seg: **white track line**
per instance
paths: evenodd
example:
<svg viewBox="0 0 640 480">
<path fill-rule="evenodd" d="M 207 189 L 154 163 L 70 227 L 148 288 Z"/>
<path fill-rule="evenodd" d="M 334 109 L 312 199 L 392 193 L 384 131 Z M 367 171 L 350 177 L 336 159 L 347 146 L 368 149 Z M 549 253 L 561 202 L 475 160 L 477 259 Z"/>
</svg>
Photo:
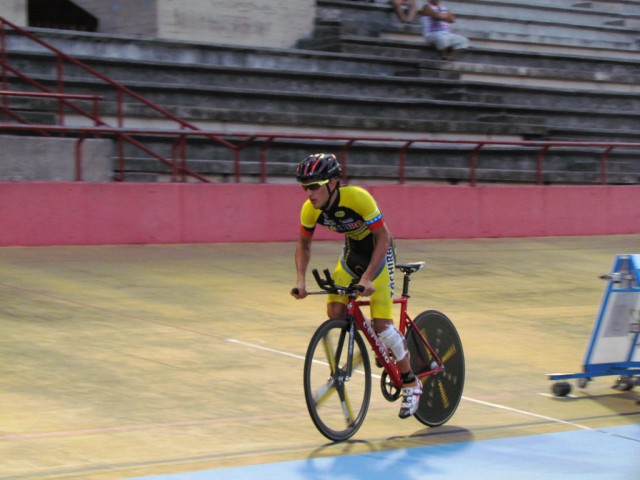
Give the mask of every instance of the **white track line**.
<svg viewBox="0 0 640 480">
<path fill-rule="evenodd" d="M 274 349 L 258 345 L 249 343 L 234 339 L 225 339 L 226 342 L 238 344 L 269 352 L 278 354 L 298 359 L 305 360 L 305 357 L 303 356 L 290 353 Z"/>
<path fill-rule="evenodd" d="M 513 408 L 493 403 L 470 398 L 462 396 L 462 399 L 471 402 L 490 407 L 524 415 L 541 419 L 562 424 L 571 426 L 579 429 L 588 430 L 594 430 L 591 428 L 586 426 L 563 420 L 518 409 Z"/>
<path fill-rule="evenodd" d="M 501 405 L 471 398 L 463 396 L 462 399 L 466 401 L 493 408 L 540 419 L 566 425 L 585 430 L 595 430 L 591 428 L 580 424 L 530 412 Z M 246 342 L 230 338 L 224 340 L 227 342 L 241 345 L 260 350 L 281 355 L 290 357 L 301 360 L 305 360 L 304 356 L 298 355 L 283 351 Z M 381 378 L 379 375 L 372 374 L 373 377 Z"/>
<path fill-rule="evenodd" d="M 234 339 L 225 339 L 226 342 L 238 344 L 265 351 L 282 355 L 302 360 L 304 361 L 306 357 L 298 355 L 271 348 L 249 343 Z M 372 373 L 371 377 L 380 379 L 381 375 L 376 374 Z"/>
</svg>

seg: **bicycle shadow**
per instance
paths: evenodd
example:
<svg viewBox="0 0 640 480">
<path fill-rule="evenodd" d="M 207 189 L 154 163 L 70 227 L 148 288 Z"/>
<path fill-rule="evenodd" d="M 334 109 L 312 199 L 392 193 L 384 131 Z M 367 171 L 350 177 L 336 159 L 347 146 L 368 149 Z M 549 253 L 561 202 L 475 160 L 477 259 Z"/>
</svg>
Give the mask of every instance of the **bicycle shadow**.
<svg viewBox="0 0 640 480">
<path fill-rule="evenodd" d="M 438 427 L 424 427 L 410 435 L 389 437 L 389 441 L 396 440 L 400 440 L 413 443 L 416 446 L 426 446 L 468 442 L 473 441 L 475 437 L 472 432 L 462 427 L 458 427 L 454 425 L 446 425 Z"/>
<path fill-rule="evenodd" d="M 350 440 L 343 442 L 333 442 L 322 445 L 311 452 L 306 461 L 301 462 L 300 471 L 304 478 L 313 480 L 326 479 L 337 471 L 351 479 L 373 480 L 380 478 L 411 478 L 417 467 L 422 475 L 432 472 L 436 474 L 439 470 L 438 465 L 430 465 L 430 459 L 437 459 L 439 463 L 448 455 L 456 456 L 469 447 L 474 438 L 473 433 L 464 428 L 453 426 L 443 426 L 436 428 L 423 428 L 409 435 L 394 436 L 375 442 L 363 440 Z M 428 450 L 423 447 L 434 447 L 432 456 Z"/>
</svg>

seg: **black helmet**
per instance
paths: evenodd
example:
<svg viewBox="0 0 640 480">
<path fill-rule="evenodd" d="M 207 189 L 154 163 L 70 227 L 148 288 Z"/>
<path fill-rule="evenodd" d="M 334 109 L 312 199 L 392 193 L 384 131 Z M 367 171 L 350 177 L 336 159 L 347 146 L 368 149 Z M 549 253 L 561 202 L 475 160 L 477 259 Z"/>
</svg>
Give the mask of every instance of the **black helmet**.
<svg viewBox="0 0 640 480">
<path fill-rule="evenodd" d="M 328 180 L 332 178 L 340 178 L 342 174 L 340 165 L 335 155 L 333 154 L 318 153 L 310 156 L 299 163 L 296 172 L 296 177 L 297 181 L 306 184 Z"/>
</svg>

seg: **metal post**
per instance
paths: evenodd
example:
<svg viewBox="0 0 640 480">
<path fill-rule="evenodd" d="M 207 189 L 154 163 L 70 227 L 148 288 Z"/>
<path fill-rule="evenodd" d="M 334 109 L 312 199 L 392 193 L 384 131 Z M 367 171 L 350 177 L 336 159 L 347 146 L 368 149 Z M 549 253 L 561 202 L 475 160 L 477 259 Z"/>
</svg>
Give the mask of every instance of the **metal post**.
<svg viewBox="0 0 640 480">
<path fill-rule="evenodd" d="M 234 153 L 234 174 L 236 183 L 241 183 L 241 176 L 240 161 L 241 163 L 240 155 L 241 149 L 253 142 L 256 138 L 256 136 L 250 136 L 242 142 L 236 146 L 232 146 Z"/>
<path fill-rule="evenodd" d="M 613 150 L 614 146 L 610 146 L 602 153 L 600 160 L 600 183 L 606 186 L 607 182 L 607 162 L 609 153 Z"/>
<path fill-rule="evenodd" d="M 117 89 L 117 114 L 118 128 L 123 128 L 124 126 L 123 111 L 123 94 L 122 90 Z"/>
<path fill-rule="evenodd" d="M 62 94 L 64 93 L 63 72 L 63 65 L 61 57 L 57 55 L 56 59 L 57 79 L 57 89 L 58 93 Z M 58 100 L 58 106 L 60 125 L 65 126 L 64 101 L 61 96 Z"/>
<path fill-rule="evenodd" d="M 343 146 L 341 150 L 341 157 L 340 161 L 342 168 L 342 181 L 347 184 L 348 180 L 348 160 L 347 151 L 356 140 L 354 139 L 350 139 Z"/>
<path fill-rule="evenodd" d="M 406 180 L 405 174 L 406 160 L 406 152 L 415 141 L 411 140 L 406 142 L 400 150 L 399 155 L 399 183 L 404 184 Z"/>
<path fill-rule="evenodd" d="M 271 137 L 262 145 L 259 156 L 260 162 L 260 183 L 267 183 L 267 164 L 266 151 L 271 145 L 275 138 Z"/>
<path fill-rule="evenodd" d="M 479 143 L 473 150 L 471 155 L 470 164 L 470 186 L 476 186 L 477 178 L 477 159 L 479 151 L 484 147 L 484 143 Z"/>
<path fill-rule="evenodd" d="M 536 184 L 542 185 L 544 180 L 543 169 L 544 159 L 544 155 L 549 149 L 551 145 L 546 145 L 541 149 L 540 149 L 537 155 L 536 166 Z"/>
<path fill-rule="evenodd" d="M 83 181 L 83 165 L 82 148 L 82 144 L 83 144 L 87 134 L 83 133 L 78 139 L 76 143 L 76 169 L 75 181 Z"/>
<path fill-rule="evenodd" d="M 171 164 L 172 182 L 177 180 L 179 174 L 180 181 L 185 183 L 186 179 L 185 170 L 186 172 L 186 135 L 179 135 L 174 142 L 172 146 L 172 160 Z"/>
<path fill-rule="evenodd" d="M 118 181 L 125 181 L 125 170 L 124 147 L 124 139 L 122 134 L 118 133 L 117 137 L 118 157 L 119 173 L 116 179 Z"/>
</svg>

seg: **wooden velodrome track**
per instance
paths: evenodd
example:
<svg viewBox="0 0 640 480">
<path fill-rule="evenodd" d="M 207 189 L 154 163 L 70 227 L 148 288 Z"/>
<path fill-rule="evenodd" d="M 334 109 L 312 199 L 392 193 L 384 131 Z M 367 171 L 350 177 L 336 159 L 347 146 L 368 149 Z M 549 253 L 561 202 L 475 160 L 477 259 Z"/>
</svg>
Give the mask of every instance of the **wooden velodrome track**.
<svg viewBox="0 0 640 480">
<path fill-rule="evenodd" d="M 364 425 L 351 442 L 330 445 L 315 429 L 306 412 L 301 383 L 303 358 L 310 335 L 325 317 L 323 296 L 296 301 L 288 295 L 294 279 L 292 243 L 140 246 L 0 248 L 0 479 L 120 479 L 173 473 L 210 471 L 207 479 L 228 468 L 376 452 L 393 452 L 415 447 L 467 444 L 498 439 L 547 438 L 543 435 L 640 424 L 637 390 L 621 392 L 612 389 L 613 378 L 600 377 L 568 398 L 552 398 L 546 373 L 579 371 L 605 284 L 597 276 L 609 272 L 615 254 L 640 253 L 640 235 L 555 238 L 398 241 L 399 261 L 427 260 L 427 268 L 413 276 L 410 314 L 434 307 L 447 313 L 457 325 L 465 348 L 467 375 L 464 397 L 455 416 L 443 427 L 429 430 L 416 421 L 397 419 L 398 404 L 384 401 L 375 382 L 371 407 Z M 580 464 L 567 465 L 560 478 L 571 478 L 570 471 L 601 469 L 604 478 L 619 478 L 606 473 L 612 453 L 600 451 L 596 441 L 593 453 Z M 333 267 L 341 245 L 336 241 L 315 242 L 312 267 Z M 377 478 L 364 468 L 365 476 L 303 472 L 298 478 Z M 626 458 L 636 472 L 640 469 L 638 455 Z M 493 478 L 490 472 L 478 472 L 474 478 Z M 526 466 L 512 475 L 525 478 Z M 426 472 L 417 478 L 441 478 Z M 549 456 L 556 447 L 548 445 Z"/>
</svg>

